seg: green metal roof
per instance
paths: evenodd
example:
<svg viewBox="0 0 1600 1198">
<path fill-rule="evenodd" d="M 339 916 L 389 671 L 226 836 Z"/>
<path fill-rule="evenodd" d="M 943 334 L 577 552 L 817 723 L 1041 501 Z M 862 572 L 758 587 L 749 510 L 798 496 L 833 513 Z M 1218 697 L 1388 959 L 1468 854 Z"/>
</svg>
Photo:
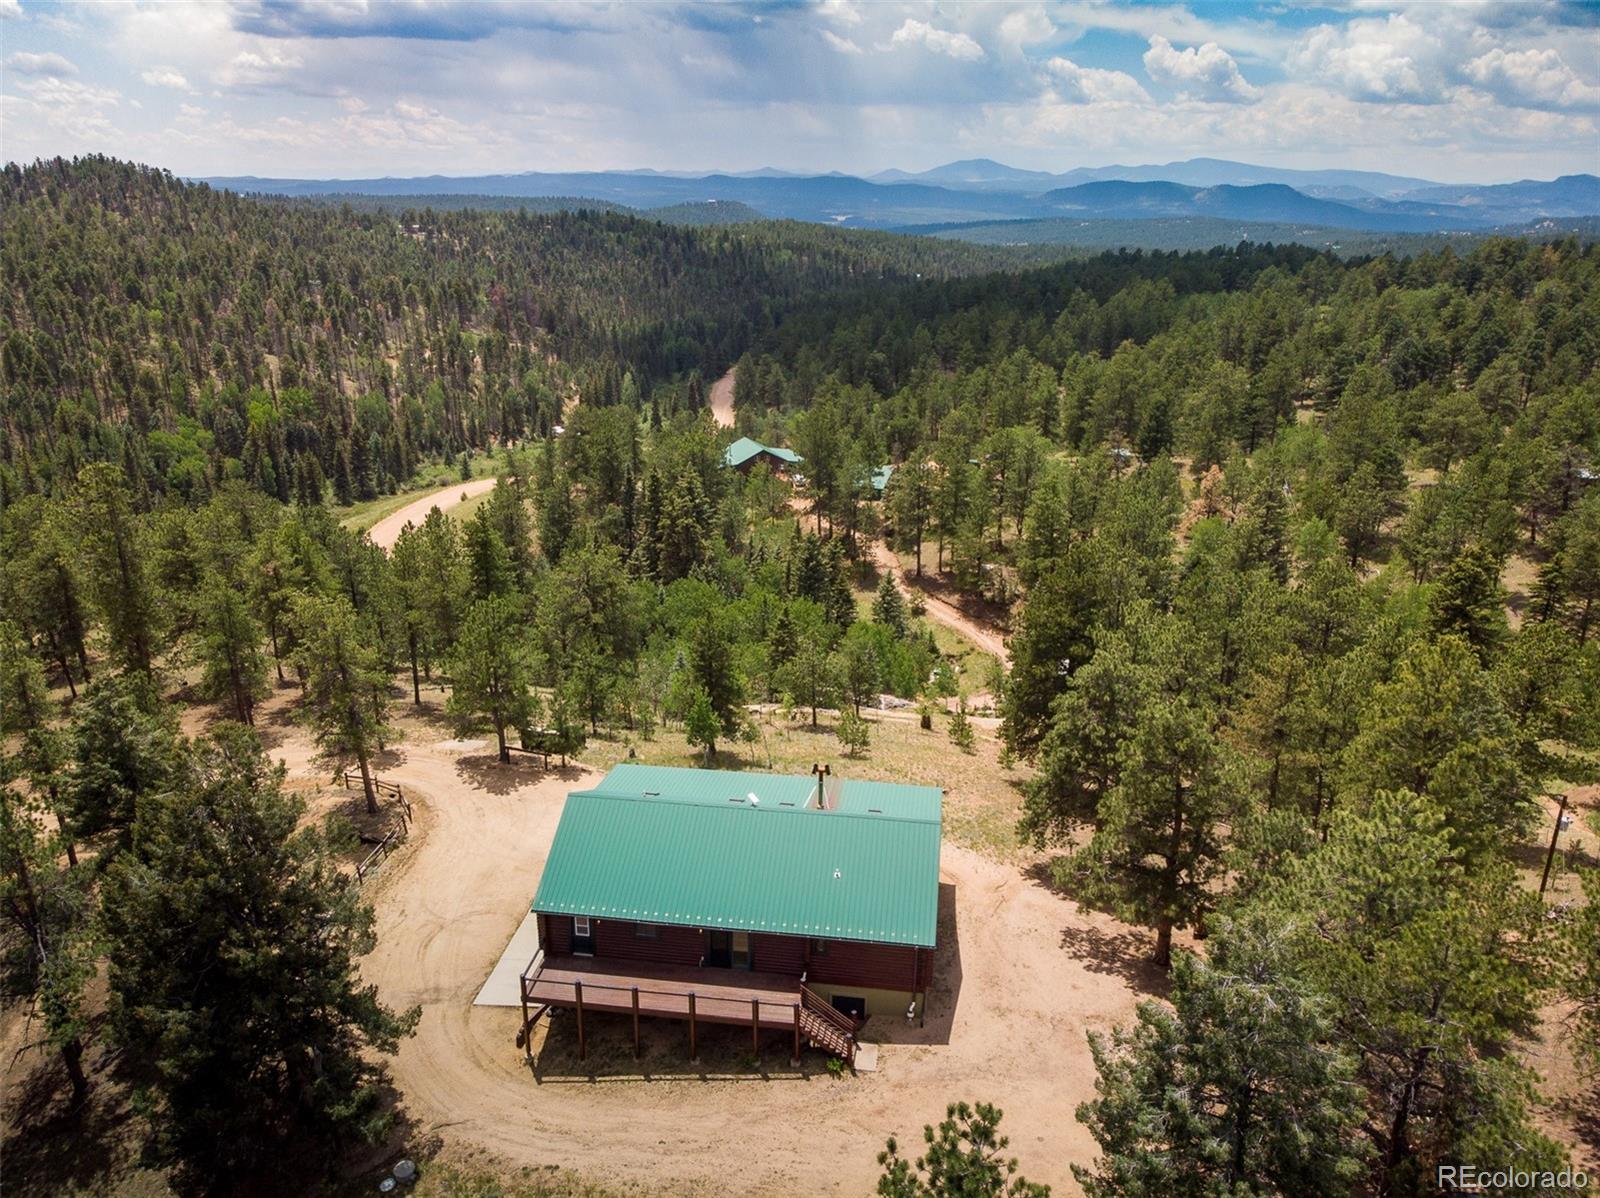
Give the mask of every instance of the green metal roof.
<svg viewBox="0 0 1600 1198">
<path fill-rule="evenodd" d="M 886 464 L 874 470 L 871 477 L 871 484 L 874 490 L 880 494 L 885 491 L 890 478 L 895 468 L 894 464 Z"/>
<path fill-rule="evenodd" d="M 534 902 L 537 911 L 678 925 L 927 946 L 935 944 L 942 793 L 937 788 L 850 781 L 829 788 L 833 810 L 817 809 L 815 780 L 806 777 L 623 765 L 612 770 L 595 789 L 569 794 Z"/>
<path fill-rule="evenodd" d="M 797 454 L 786 448 L 766 446 L 748 437 L 741 437 L 726 448 L 724 456 L 725 464 L 731 467 L 736 467 L 763 453 L 772 456 L 790 465 L 798 465 L 803 459 Z"/>
</svg>

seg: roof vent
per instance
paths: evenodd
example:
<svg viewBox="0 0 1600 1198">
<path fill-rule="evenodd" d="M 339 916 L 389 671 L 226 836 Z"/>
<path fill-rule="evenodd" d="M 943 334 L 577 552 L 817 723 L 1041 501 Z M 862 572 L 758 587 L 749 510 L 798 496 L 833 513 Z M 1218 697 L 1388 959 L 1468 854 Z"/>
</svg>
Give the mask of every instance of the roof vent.
<svg viewBox="0 0 1600 1198">
<path fill-rule="evenodd" d="M 749 796 L 749 801 L 752 807 L 759 807 L 759 798 L 756 794 L 752 793 Z"/>
</svg>

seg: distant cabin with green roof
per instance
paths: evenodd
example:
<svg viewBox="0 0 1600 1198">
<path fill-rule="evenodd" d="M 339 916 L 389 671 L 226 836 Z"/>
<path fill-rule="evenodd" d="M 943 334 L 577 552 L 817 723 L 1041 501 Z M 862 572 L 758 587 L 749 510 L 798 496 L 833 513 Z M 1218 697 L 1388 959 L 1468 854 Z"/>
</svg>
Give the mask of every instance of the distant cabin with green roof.
<svg viewBox="0 0 1600 1198">
<path fill-rule="evenodd" d="M 616 1010 L 635 985 L 647 997 L 640 1014 L 749 1024 L 756 1035 L 769 1026 L 787 1027 L 792 1006 L 796 1038 L 847 1052 L 828 1040 L 829 1027 L 853 1030 L 867 1015 L 922 1016 L 938 946 L 939 870 L 943 792 L 938 788 L 872 781 L 622 764 L 592 788 L 569 793 L 533 903 L 542 953 L 524 980 L 525 1001 L 566 1007 L 569 991 L 595 1009 Z M 690 991 L 698 997 L 691 1017 L 685 1000 Z"/>
<path fill-rule="evenodd" d="M 741 437 L 726 448 L 724 455 L 724 464 L 746 474 L 758 463 L 765 463 L 774 473 L 784 473 L 802 464 L 803 458 L 787 448 L 766 446 L 748 437 Z"/>
</svg>

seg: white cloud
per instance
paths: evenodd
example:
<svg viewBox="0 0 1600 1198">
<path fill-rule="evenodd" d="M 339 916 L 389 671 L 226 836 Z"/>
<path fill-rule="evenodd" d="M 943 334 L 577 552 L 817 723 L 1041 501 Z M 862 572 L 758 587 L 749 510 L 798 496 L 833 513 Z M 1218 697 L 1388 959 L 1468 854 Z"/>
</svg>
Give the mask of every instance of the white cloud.
<svg viewBox="0 0 1600 1198">
<path fill-rule="evenodd" d="M 817 7 L 817 12 L 826 19 L 845 25 L 856 25 L 861 23 L 862 17 L 853 0 L 821 0 Z"/>
<path fill-rule="evenodd" d="M 1046 41 L 1055 35 L 1056 27 L 1041 7 L 1035 6 L 1009 12 L 1000 22 L 996 30 L 999 42 L 1010 51 L 1020 51 L 1025 47 Z"/>
<path fill-rule="evenodd" d="M 37 53 L 19 51 L 8 56 L 4 63 L 6 69 L 19 75 L 32 76 L 64 76 L 77 74 L 77 66 L 59 54 L 51 52 Z"/>
<path fill-rule="evenodd" d="M 0 19 L 20 19 L 23 15 L 19 0 L 0 0 Z"/>
<path fill-rule="evenodd" d="M 1149 39 L 1149 48 L 1143 57 L 1144 65 L 1152 80 L 1171 87 L 1189 97 L 1202 100 L 1230 102 L 1251 102 L 1260 98 L 1261 92 L 1244 79 L 1234 59 L 1214 41 L 1179 51 L 1165 36 L 1155 35 Z"/>
<path fill-rule="evenodd" d="M 959 60 L 974 61 L 984 57 L 983 48 L 967 33 L 943 30 L 921 21 L 909 18 L 892 34 L 891 44 L 905 44 L 920 43 L 930 50 Z"/>
<path fill-rule="evenodd" d="M 1290 57 L 1290 66 L 1355 99 L 1385 102 L 1436 102 L 1442 98 L 1441 58 L 1444 48 L 1437 38 L 1402 14 L 1392 14 L 1385 19 L 1355 19 L 1342 26 L 1322 25 L 1310 31 Z"/>
<path fill-rule="evenodd" d="M 849 39 L 839 35 L 830 30 L 824 29 L 821 33 L 823 38 L 829 46 L 840 53 L 858 55 L 863 52 L 861 47 Z"/>
<path fill-rule="evenodd" d="M 1600 88 L 1583 82 L 1555 49 L 1530 49 L 1510 51 L 1497 47 L 1465 64 L 1464 73 L 1467 78 L 1511 103 L 1569 108 L 1600 106 Z"/>
<path fill-rule="evenodd" d="M 300 57 L 273 46 L 263 46 L 259 50 L 241 50 L 223 67 L 215 73 L 215 80 L 224 87 L 247 88 L 271 86 L 281 82 L 304 64 Z"/>
<path fill-rule="evenodd" d="M 1133 77 L 1120 71 L 1083 67 L 1064 57 L 1057 56 L 1048 60 L 1044 66 L 1053 84 L 1053 95 L 1068 104 L 1088 104 L 1108 102 L 1128 104 L 1147 102 L 1150 97 Z"/>
<path fill-rule="evenodd" d="M 147 85 L 183 91 L 192 90 L 186 77 L 172 66 L 158 66 L 142 72 L 140 77 Z"/>
</svg>

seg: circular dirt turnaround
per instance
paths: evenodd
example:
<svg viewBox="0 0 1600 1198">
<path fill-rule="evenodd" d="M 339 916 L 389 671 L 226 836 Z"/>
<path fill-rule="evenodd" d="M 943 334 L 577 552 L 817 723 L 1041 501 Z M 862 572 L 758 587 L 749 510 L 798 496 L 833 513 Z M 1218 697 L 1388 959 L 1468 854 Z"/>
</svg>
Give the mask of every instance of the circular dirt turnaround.
<svg viewBox="0 0 1600 1198">
<path fill-rule="evenodd" d="M 682 1023 L 645 1021 L 643 1065 L 633 1063 L 627 1023 L 595 1019 L 589 1062 L 576 1061 L 570 1015 L 535 1030 L 536 1069 L 513 1044 L 520 1014 L 512 1008 L 473 1007 L 472 1000 L 529 907 L 567 792 L 595 776 L 588 770 L 544 773 L 532 765 L 499 766 L 490 754 L 457 755 L 441 744 L 411 745 L 382 774 L 405 784 L 420 813 L 415 837 L 385 868 L 370 891 L 378 912 L 378 947 L 362 966 L 388 1005 L 422 1007 L 421 1023 L 390 1065 L 420 1134 L 438 1133 L 449 1147 L 484 1148 L 518 1166 L 560 1165 L 612 1184 L 664 1193 L 778 1195 L 869 1192 L 878 1172 L 874 1157 L 891 1133 L 912 1145 L 954 1099 L 995 1101 L 1026 1175 L 1074 1194 L 1068 1163 L 1092 1159 L 1095 1146 L 1072 1114 L 1077 1103 L 1092 1096 L 1094 1075 L 1083 1032 L 1128 1019 L 1149 975 L 1141 963 L 1150 948 L 1144 935 L 1084 912 L 1005 865 L 948 844 L 943 849 L 939 953 L 926 1028 L 880 1017 L 868 1023 L 864 1038 L 881 1043 L 878 1073 L 831 1078 L 814 1051 L 796 1071 L 776 1038 L 753 1060 L 741 1029 L 691 1066 Z"/>
</svg>

